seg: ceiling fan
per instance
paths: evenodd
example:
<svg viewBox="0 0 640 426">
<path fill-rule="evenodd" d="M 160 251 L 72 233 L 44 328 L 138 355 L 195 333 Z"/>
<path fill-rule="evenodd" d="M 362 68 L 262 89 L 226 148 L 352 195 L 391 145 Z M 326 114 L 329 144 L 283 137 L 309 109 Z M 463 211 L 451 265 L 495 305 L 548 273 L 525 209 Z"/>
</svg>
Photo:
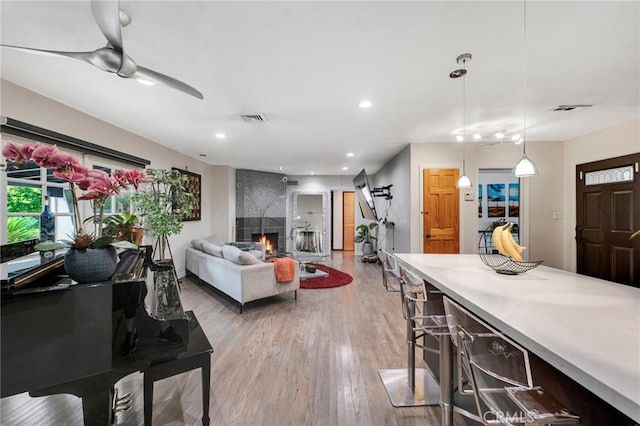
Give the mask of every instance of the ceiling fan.
<svg viewBox="0 0 640 426">
<path fill-rule="evenodd" d="M 56 51 L 39 49 L 1 44 L 2 47 L 34 54 L 71 58 L 80 60 L 95 66 L 104 71 L 114 73 L 123 78 L 132 78 L 141 82 L 163 84 L 200 99 L 204 99 L 202 93 L 186 83 L 152 70 L 138 65 L 125 51 L 122 38 L 121 28 L 131 24 L 131 19 L 124 11 L 119 10 L 119 0 L 91 0 L 92 13 L 98 26 L 108 42 L 106 46 L 89 52 L 76 52 Z"/>
</svg>

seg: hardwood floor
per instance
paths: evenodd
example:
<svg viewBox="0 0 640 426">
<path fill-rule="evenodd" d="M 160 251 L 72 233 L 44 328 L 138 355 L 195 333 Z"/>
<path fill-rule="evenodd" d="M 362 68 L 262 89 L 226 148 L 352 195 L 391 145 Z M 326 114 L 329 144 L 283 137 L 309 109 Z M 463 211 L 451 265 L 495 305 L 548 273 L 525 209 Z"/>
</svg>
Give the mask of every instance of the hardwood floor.
<svg viewBox="0 0 640 426">
<path fill-rule="evenodd" d="M 327 264 L 352 275 L 355 281 L 337 289 L 299 290 L 297 302 L 291 294 L 246 304 L 241 316 L 236 303 L 214 291 L 189 279 L 183 280 L 181 296 L 185 310 L 194 311 L 213 347 L 211 379 L 211 424 L 235 426 L 266 425 L 440 425 L 440 407 L 393 408 L 378 374 L 378 368 L 401 368 L 406 367 L 405 323 L 401 316 L 399 293 L 388 293 L 382 287 L 380 266 L 362 262 L 350 253 L 334 252 Z M 82 408 L 79 398 L 65 395 L 37 398 L 22 394 L 2 399 L 0 403 L 0 424 L 5 425 L 82 425 Z M 202 414 L 200 375 L 198 370 L 155 382 L 153 425 L 200 425 Z M 142 375 L 134 373 L 117 384 L 120 393 L 135 392 L 133 409 L 117 417 L 117 424 L 143 425 Z"/>
</svg>

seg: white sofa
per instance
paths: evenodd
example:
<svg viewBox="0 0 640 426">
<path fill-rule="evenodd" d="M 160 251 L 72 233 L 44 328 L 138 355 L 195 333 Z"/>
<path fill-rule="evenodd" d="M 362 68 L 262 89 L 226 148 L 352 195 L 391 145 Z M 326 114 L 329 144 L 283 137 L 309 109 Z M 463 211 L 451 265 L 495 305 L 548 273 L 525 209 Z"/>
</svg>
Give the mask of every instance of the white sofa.
<svg viewBox="0 0 640 426">
<path fill-rule="evenodd" d="M 187 248 L 186 257 L 186 270 L 197 277 L 202 281 L 208 284 L 239 302 L 241 314 L 245 303 L 272 296 L 290 292 L 294 292 L 294 296 L 297 300 L 297 291 L 300 287 L 300 271 L 296 261 L 295 275 L 294 280 L 284 283 L 276 282 L 273 263 L 257 259 L 264 256 L 264 251 L 260 243 L 256 243 L 255 250 L 238 253 L 239 249 L 228 245 L 220 245 L 220 241 L 213 237 L 202 240 L 192 240 L 192 247 Z M 224 256 L 219 252 L 224 251 Z"/>
</svg>

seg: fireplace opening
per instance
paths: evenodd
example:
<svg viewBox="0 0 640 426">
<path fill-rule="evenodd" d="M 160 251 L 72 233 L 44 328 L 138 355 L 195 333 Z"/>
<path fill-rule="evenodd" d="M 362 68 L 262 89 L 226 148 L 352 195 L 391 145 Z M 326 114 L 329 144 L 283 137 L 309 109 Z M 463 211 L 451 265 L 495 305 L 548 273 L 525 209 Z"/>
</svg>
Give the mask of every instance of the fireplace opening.
<svg viewBox="0 0 640 426">
<path fill-rule="evenodd" d="M 260 242 L 264 244 L 265 248 L 265 253 L 268 255 L 276 255 L 278 248 L 278 233 L 266 233 L 262 234 L 258 233 L 259 234 L 252 234 L 251 239 L 254 242 Z"/>
</svg>

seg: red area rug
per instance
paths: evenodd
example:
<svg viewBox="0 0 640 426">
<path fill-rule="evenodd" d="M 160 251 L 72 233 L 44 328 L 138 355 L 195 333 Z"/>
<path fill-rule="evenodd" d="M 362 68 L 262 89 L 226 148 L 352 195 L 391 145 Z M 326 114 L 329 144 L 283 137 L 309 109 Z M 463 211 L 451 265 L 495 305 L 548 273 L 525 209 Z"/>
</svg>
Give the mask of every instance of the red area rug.
<svg viewBox="0 0 640 426">
<path fill-rule="evenodd" d="M 328 277 L 308 278 L 300 281 L 300 289 L 317 289 L 337 287 L 346 285 L 352 282 L 353 278 L 348 274 L 333 268 L 317 263 L 311 263 L 318 269 L 328 273 Z"/>
</svg>

